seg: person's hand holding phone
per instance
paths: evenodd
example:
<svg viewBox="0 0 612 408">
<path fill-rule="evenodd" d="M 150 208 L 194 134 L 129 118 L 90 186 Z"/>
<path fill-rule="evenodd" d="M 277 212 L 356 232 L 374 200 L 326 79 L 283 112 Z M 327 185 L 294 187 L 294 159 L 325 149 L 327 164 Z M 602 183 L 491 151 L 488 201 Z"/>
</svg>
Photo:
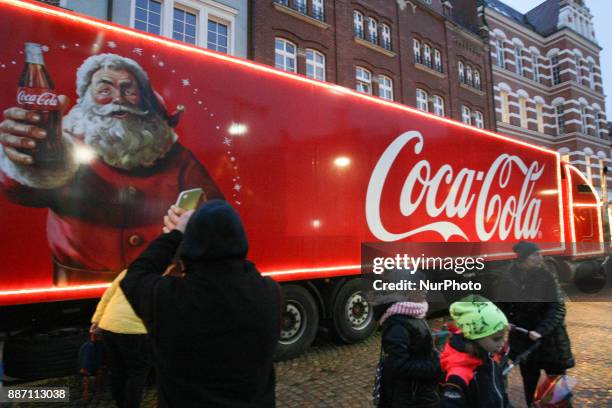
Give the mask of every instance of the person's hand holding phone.
<svg viewBox="0 0 612 408">
<path fill-rule="evenodd" d="M 185 229 L 190 218 L 194 212 L 194 210 L 186 210 L 175 205 L 172 205 L 168 211 L 168 214 L 164 218 L 164 225 L 163 229 L 164 233 L 168 233 L 175 229 L 183 233 L 185 232 Z"/>
</svg>

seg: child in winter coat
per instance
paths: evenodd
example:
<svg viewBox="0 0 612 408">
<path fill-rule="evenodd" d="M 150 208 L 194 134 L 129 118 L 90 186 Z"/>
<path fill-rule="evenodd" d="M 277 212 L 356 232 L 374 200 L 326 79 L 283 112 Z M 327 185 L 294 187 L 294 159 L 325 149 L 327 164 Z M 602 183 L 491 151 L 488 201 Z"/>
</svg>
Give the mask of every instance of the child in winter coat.
<svg viewBox="0 0 612 408">
<path fill-rule="evenodd" d="M 380 380 L 380 391 L 378 408 L 396 408 L 400 407 L 423 408 L 439 408 L 439 400 L 437 389 L 441 374 L 438 354 L 434 347 L 431 333 L 425 318 L 428 308 L 425 292 L 416 290 L 398 291 L 380 290 L 372 290 L 369 295 L 369 302 L 374 305 L 374 314 L 382 328 L 382 372 Z M 406 271 L 395 270 L 383 273 L 383 282 L 392 283 L 407 281 L 417 282 L 423 275 L 419 273 L 412 275 Z"/>
<path fill-rule="evenodd" d="M 506 317 L 501 310 L 486 298 L 475 295 L 470 295 L 450 305 L 450 314 L 461 332 L 453 335 L 450 341 L 446 345 L 441 355 L 441 365 L 445 375 L 445 381 L 442 392 L 442 408 L 511 408 L 506 391 L 501 367 L 498 363 L 500 354 L 507 340 L 509 325 Z"/>
</svg>

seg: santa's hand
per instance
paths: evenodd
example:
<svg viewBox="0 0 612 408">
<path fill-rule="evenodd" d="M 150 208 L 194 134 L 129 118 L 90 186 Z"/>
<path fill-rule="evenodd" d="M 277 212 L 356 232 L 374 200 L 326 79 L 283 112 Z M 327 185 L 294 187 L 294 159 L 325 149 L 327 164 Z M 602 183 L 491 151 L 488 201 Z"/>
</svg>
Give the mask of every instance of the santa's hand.
<svg viewBox="0 0 612 408">
<path fill-rule="evenodd" d="M 0 124 L 0 143 L 3 147 L 6 155 L 10 160 L 18 164 L 25 165 L 30 165 L 34 163 L 32 156 L 23 152 L 23 149 L 35 149 L 37 142 L 43 139 L 47 136 L 45 130 L 36 126 L 41 121 L 41 116 L 39 112 L 29 110 L 17 107 L 12 107 L 4 110 L 4 119 Z M 62 115 L 68 104 L 68 97 L 64 95 L 58 96 L 60 104 L 60 109 Z"/>
<path fill-rule="evenodd" d="M 164 218 L 164 224 L 163 231 L 167 233 L 175 229 L 184 232 L 188 221 L 194 211 L 193 210 L 187 211 L 186 210 L 174 205 L 172 205 L 168 211 L 168 214 Z"/>
</svg>

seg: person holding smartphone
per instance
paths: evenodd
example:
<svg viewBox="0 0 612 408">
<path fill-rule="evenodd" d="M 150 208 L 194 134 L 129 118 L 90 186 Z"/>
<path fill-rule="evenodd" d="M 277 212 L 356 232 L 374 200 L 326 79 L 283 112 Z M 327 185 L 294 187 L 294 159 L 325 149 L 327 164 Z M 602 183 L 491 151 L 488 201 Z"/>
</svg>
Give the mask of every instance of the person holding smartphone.
<svg viewBox="0 0 612 408">
<path fill-rule="evenodd" d="M 127 274 L 120 285 L 126 297 L 147 328 L 152 345 L 158 381 L 159 406 L 164 407 L 218 407 L 275 407 L 275 381 L 273 363 L 273 354 L 280 335 L 280 314 L 281 304 L 279 287 L 272 279 L 261 276 L 254 264 L 247 260 L 248 244 L 244 228 L 237 212 L 224 200 L 210 200 L 194 212 L 172 206 L 164 220 L 163 233 L 129 266 Z M 184 264 L 185 277 L 161 276 L 178 251 L 179 260 Z"/>
</svg>

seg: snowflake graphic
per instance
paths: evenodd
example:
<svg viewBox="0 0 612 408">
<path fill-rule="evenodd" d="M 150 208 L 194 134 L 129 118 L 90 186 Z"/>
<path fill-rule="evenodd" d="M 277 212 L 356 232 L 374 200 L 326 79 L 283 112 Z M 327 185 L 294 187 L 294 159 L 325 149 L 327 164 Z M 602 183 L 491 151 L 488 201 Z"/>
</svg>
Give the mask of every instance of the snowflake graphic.
<svg viewBox="0 0 612 408">
<path fill-rule="evenodd" d="M 112 49 L 116 48 L 117 46 L 117 44 L 113 41 L 108 41 L 107 44 L 108 47 Z"/>
<path fill-rule="evenodd" d="M 236 158 L 234 157 L 230 157 L 230 161 L 235 162 L 236 160 Z"/>
<path fill-rule="evenodd" d="M 161 67 L 164 67 L 165 65 L 165 63 L 161 61 L 157 64 Z"/>
<path fill-rule="evenodd" d="M 183 86 L 190 86 L 190 80 L 185 78 L 186 79 L 182 79 L 182 82 L 181 80 Z"/>
<path fill-rule="evenodd" d="M 12 60 L 11 63 L 13 65 L 17 64 L 16 63 L 16 61 Z"/>
<path fill-rule="evenodd" d="M 132 50 L 132 52 L 140 56 L 144 55 L 143 54 L 143 49 L 137 47 Z"/>
<path fill-rule="evenodd" d="M 241 204 L 241 202 L 236 200 L 235 203 L 235 204 L 240 206 Z"/>
<path fill-rule="evenodd" d="M 200 100 L 197 102 L 199 105 L 202 105 L 203 102 Z"/>
<path fill-rule="evenodd" d="M 43 52 L 47 52 L 49 51 L 49 47 L 47 45 L 43 45 L 41 48 Z"/>
<path fill-rule="evenodd" d="M 236 183 L 233 188 L 235 191 L 240 192 L 241 188 L 242 188 L 240 184 Z"/>
<path fill-rule="evenodd" d="M 64 50 L 68 47 L 64 44 L 61 44 L 60 48 Z"/>
<path fill-rule="evenodd" d="M 73 44 L 76 46 L 74 47 L 80 47 L 80 44 L 78 43 Z"/>
<path fill-rule="evenodd" d="M 223 144 L 227 146 L 231 146 L 232 140 L 230 138 L 226 137 L 225 137 L 223 141 Z"/>
<path fill-rule="evenodd" d="M 5 64 L 1 64 L 0 66 L 1 68 L 5 68 L 7 66 Z"/>
</svg>

